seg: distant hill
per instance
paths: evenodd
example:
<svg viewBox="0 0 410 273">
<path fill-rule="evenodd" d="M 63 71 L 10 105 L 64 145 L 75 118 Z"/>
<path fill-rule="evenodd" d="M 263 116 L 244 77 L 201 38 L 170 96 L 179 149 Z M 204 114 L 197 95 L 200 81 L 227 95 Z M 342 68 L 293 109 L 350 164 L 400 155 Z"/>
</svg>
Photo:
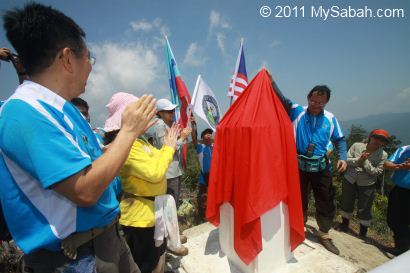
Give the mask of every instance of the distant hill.
<svg viewBox="0 0 410 273">
<path fill-rule="evenodd" d="M 388 130 L 391 134 L 396 136 L 402 143 L 404 145 L 410 145 L 410 112 L 405 113 L 387 113 L 375 115 L 371 115 L 366 117 L 345 121 L 340 121 L 341 126 L 346 134 L 350 134 L 350 129 L 352 125 L 360 125 L 369 132 L 373 129 L 378 128 L 382 128 Z"/>
</svg>

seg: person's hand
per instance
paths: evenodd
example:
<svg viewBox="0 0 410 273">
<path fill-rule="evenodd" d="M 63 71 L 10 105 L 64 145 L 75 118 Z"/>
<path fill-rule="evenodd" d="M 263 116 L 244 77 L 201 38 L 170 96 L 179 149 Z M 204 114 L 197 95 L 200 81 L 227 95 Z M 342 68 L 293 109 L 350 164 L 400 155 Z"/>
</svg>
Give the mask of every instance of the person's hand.
<svg viewBox="0 0 410 273">
<path fill-rule="evenodd" d="M 0 60 L 9 62 L 10 60 L 11 55 L 11 51 L 7 48 L 0 48 Z"/>
<path fill-rule="evenodd" d="M 185 140 L 191 133 L 192 132 L 192 128 L 187 127 L 183 129 L 182 128 L 180 136 L 181 140 Z"/>
<path fill-rule="evenodd" d="M 152 120 L 156 113 L 156 100 L 150 95 L 143 95 L 139 100 L 127 106 L 122 115 L 121 126 L 121 130 L 125 130 L 123 131 L 134 134 L 135 138 L 136 138 L 145 132 L 145 131 L 152 122 Z"/>
<path fill-rule="evenodd" d="M 367 159 L 368 159 L 368 158 L 370 154 L 369 152 L 363 152 L 361 156 L 359 158 L 357 163 L 360 165 L 364 163 L 363 162 Z"/>
<path fill-rule="evenodd" d="M 180 127 L 179 125 L 174 123 L 171 127 L 172 128 L 167 129 L 164 138 L 164 145 L 170 146 L 171 147 L 175 149 L 176 147 L 178 137 L 180 129 Z"/>
<path fill-rule="evenodd" d="M 406 170 L 410 171 L 410 158 L 407 158 L 403 163 L 399 164 L 398 165 L 398 169 L 401 170 Z"/>
<path fill-rule="evenodd" d="M 338 161 L 336 166 L 339 173 L 341 173 L 345 172 L 347 168 L 347 164 L 345 160 L 338 160 Z"/>
<path fill-rule="evenodd" d="M 196 124 L 196 121 L 194 116 L 192 115 L 188 118 L 190 123 L 192 124 Z"/>
</svg>

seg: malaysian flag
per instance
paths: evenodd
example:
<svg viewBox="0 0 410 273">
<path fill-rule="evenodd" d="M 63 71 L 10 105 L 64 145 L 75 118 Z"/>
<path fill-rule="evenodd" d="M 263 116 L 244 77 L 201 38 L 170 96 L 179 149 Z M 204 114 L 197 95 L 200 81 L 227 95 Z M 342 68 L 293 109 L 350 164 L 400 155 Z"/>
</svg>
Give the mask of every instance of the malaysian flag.
<svg viewBox="0 0 410 273">
<path fill-rule="evenodd" d="M 237 60 L 235 70 L 231 80 L 228 92 L 228 96 L 232 97 L 231 98 L 231 103 L 235 101 L 240 94 L 244 91 L 248 84 L 248 80 L 247 75 L 244 55 L 243 48 L 243 39 L 241 39 L 241 42 Z"/>
</svg>

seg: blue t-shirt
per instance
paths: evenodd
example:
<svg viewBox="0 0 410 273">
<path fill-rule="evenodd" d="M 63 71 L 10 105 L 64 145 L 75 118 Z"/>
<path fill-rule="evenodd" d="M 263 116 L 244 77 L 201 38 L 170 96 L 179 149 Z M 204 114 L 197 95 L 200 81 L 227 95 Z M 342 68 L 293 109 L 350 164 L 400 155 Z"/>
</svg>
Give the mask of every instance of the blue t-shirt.
<svg viewBox="0 0 410 273">
<path fill-rule="evenodd" d="M 394 171 L 392 177 L 394 184 L 398 186 L 403 188 L 410 189 L 410 171 L 408 170 L 400 170 L 398 171 Z M 408 159 L 410 158 L 410 145 L 406 146 L 401 147 L 394 152 L 388 159 L 390 161 L 396 164 L 400 164 L 404 162 Z"/>
<path fill-rule="evenodd" d="M 208 146 L 204 144 L 196 144 L 196 149 L 201 169 L 201 171 L 199 177 L 199 184 L 204 185 L 206 184 L 205 175 L 207 172 L 208 174 L 210 170 L 211 160 L 212 154 L 213 144 Z"/>
<path fill-rule="evenodd" d="M 58 251 L 62 240 L 72 233 L 84 231 L 97 227 L 102 227 L 110 223 L 119 213 L 119 205 L 116 199 L 113 183 L 105 190 L 95 205 L 88 207 L 81 207 L 51 189 L 53 185 L 77 173 L 93 163 L 102 153 L 91 127 L 74 106 L 45 87 L 30 81 L 25 81 L 3 105 L 0 111 L 0 170 L 1 174 L 0 187 L 0 195 L 7 222 L 12 235 L 17 244 L 26 254 L 42 248 Z"/>
<path fill-rule="evenodd" d="M 307 111 L 307 106 L 303 107 L 297 104 L 292 103 L 292 107 L 289 114 L 294 130 L 296 143 L 297 153 L 300 154 L 306 155 L 310 143 L 316 144 L 313 155 L 318 156 L 324 156 L 328 150 L 329 141 L 335 142 L 338 146 L 339 153 L 339 157 L 342 161 L 347 159 L 346 150 L 346 146 L 342 130 L 335 116 L 331 113 L 325 110 L 323 112 L 316 116 Z"/>
</svg>

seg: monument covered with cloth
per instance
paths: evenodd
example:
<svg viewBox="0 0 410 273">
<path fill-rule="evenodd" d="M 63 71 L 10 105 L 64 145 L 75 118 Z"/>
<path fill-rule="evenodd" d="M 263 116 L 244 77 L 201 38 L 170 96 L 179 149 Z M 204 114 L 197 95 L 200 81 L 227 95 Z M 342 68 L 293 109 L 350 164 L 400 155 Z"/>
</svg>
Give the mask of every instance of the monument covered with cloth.
<svg viewBox="0 0 410 273">
<path fill-rule="evenodd" d="M 296 150 L 292 125 L 290 120 L 279 99 L 272 88 L 271 79 L 267 71 L 262 69 L 230 108 L 217 127 L 215 138 L 208 193 L 206 217 L 209 222 L 219 227 L 220 242 L 221 248 L 231 262 L 243 272 L 273 272 L 292 258 L 291 252 L 305 240 Z"/>
</svg>

